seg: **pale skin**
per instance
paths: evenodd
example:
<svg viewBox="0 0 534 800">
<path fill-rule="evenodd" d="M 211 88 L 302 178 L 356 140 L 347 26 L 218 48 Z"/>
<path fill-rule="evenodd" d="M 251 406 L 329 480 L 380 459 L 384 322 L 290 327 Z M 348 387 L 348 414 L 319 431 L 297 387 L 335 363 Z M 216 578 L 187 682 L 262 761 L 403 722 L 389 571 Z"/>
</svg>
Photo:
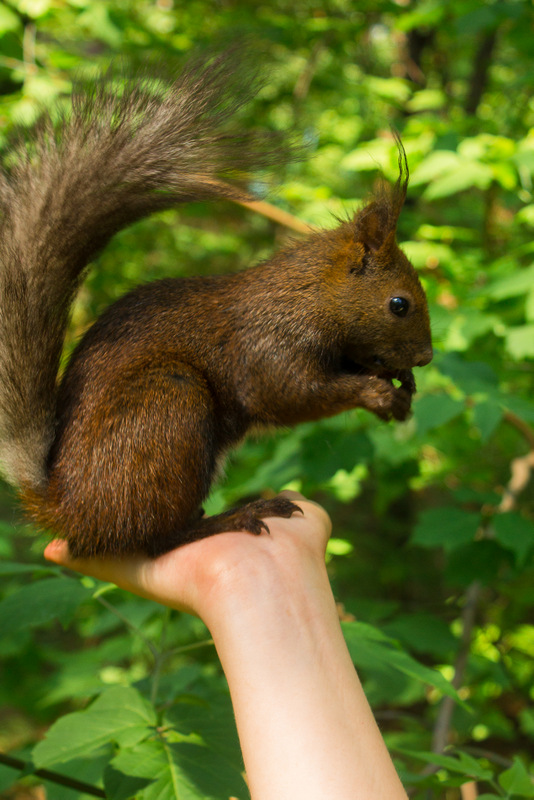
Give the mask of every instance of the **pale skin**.
<svg viewBox="0 0 534 800">
<path fill-rule="evenodd" d="M 70 560 L 66 543 L 55 539 L 44 552 L 51 561 L 106 581 L 170 607 L 199 616 L 211 631 L 230 689 L 252 800 L 326 800 L 406 800 L 406 796 L 369 706 L 345 644 L 323 558 L 332 526 L 325 510 L 294 492 L 282 493 L 302 508 L 289 519 L 267 519 L 270 534 L 224 533 L 183 546 L 153 560 L 140 557 L 117 560 Z"/>
</svg>

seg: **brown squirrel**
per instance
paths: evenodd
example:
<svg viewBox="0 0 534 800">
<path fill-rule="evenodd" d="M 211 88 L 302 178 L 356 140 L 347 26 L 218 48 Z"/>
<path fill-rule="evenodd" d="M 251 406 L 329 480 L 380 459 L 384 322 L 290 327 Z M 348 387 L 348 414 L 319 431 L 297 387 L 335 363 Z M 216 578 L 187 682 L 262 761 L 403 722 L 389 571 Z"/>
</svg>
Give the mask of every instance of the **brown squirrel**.
<svg viewBox="0 0 534 800">
<path fill-rule="evenodd" d="M 139 75 L 124 81 L 120 93 L 113 75 L 96 82 L 89 91 L 74 93 L 72 112 L 56 126 L 48 116 L 37 125 L 27 144 L 15 147 L 11 168 L 0 175 L 0 442 L 5 476 L 18 487 L 26 512 L 41 526 L 66 539 L 73 557 L 114 556 L 130 553 L 157 555 L 185 542 L 228 530 L 262 531 L 264 517 L 290 516 L 298 506 L 279 498 L 258 501 L 213 517 L 202 517 L 202 507 L 224 453 L 253 428 L 293 425 L 361 406 L 384 419 L 406 419 L 415 387 L 411 367 L 427 364 L 433 356 L 426 299 L 415 270 L 396 243 L 396 225 L 406 193 L 408 170 L 401 143 L 397 184 L 384 186 L 364 209 L 335 229 L 315 232 L 256 267 L 226 275 L 161 280 L 138 287 L 111 305 L 80 340 L 59 382 L 57 376 L 71 302 L 89 262 L 118 230 L 153 212 L 188 200 L 245 195 L 227 181 L 286 158 L 283 143 L 237 127 L 233 115 L 247 98 L 250 81 L 231 52 L 191 64 L 168 85 Z"/>
</svg>

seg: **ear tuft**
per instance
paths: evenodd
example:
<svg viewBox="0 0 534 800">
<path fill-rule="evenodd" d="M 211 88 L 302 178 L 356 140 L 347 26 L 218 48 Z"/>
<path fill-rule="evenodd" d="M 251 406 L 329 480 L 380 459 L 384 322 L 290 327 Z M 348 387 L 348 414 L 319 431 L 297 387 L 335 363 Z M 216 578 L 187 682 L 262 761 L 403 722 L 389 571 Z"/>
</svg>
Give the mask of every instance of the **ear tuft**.
<svg viewBox="0 0 534 800">
<path fill-rule="evenodd" d="M 398 150 L 399 177 L 394 185 L 383 181 L 375 192 L 372 201 L 357 214 L 354 221 L 356 229 L 356 237 L 364 246 L 368 250 L 375 251 L 379 250 L 391 234 L 396 231 L 399 216 L 406 197 L 409 175 L 408 165 L 405 151 L 398 133 L 393 130 L 393 134 Z"/>
</svg>

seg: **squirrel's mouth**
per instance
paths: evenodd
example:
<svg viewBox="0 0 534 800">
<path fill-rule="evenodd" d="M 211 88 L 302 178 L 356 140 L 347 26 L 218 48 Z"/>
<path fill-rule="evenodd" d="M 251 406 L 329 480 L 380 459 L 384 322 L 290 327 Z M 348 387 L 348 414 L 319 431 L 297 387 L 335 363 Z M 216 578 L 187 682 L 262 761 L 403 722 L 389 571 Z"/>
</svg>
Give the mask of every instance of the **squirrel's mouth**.
<svg viewBox="0 0 534 800">
<path fill-rule="evenodd" d="M 398 386 L 413 395 L 416 389 L 415 381 L 412 370 L 405 368 L 401 369 L 395 368 L 390 368 L 377 357 L 372 359 L 372 364 L 357 362 L 346 355 L 342 357 L 340 365 L 341 371 L 347 373 L 354 375 L 366 375 L 378 377 L 391 384 L 395 381 L 401 384 Z"/>
</svg>

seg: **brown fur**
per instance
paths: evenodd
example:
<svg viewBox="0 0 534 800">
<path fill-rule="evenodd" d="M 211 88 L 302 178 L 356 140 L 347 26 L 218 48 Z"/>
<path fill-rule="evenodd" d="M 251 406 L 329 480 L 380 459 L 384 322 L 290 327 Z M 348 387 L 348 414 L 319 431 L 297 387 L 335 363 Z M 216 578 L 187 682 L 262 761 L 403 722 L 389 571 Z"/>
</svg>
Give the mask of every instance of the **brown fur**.
<svg viewBox="0 0 534 800">
<path fill-rule="evenodd" d="M 73 355 L 58 389 L 54 384 L 68 307 L 87 260 L 119 227 L 158 208 L 186 198 L 225 194 L 218 180 L 238 165 L 252 164 L 254 147 L 246 136 L 234 134 L 234 144 L 221 134 L 220 96 L 240 84 L 228 56 L 181 77 L 155 108 L 146 99 L 133 110 L 137 96 L 132 84 L 115 103 L 103 83 L 96 100 L 77 99 L 78 111 L 62 132 L 70 138 L 53 151 L 39 136 L 40 167 L 26 162 L 14 179 L 7 177 L 1 279 L 9 289 L 8 310 L 0 324 L 0 378 L 10 378 L 0 395 L 9 477 L 20 485 L 25 509 L 40 525 L 67 539 L 73 555 L 88 556 L 143 552 L 154 556 L 181 543 L 233 528 L 261 532 L 264 516 L 290 516 L 296 507 L 286 500 L 261 501 L 210 519 L 200 515 L 221 457 L 252 428 L 291 425 L 328 416 L 360 406 L 385 419 L 406 419 L 415 387 L 410 368 L 427 363 L 432 356 L 426 299 L 414 269 L 395 243 L 395 229 L 406 191 L 407 170 L 401 145 L 399 182 L 383 189 L 355 218 L 284 249 L 269 261 L 238 274 L 159 281 L 137 288 L 112 305 L 85 335 Z M 395 316 L 388 305 L 392 297 L 404 297 L 411 303 L 406 317 Z M 274 156 L 257 142 L 260 163 Z M 39 319 L 32 342 L 32 313 Z"/>
</svg>

